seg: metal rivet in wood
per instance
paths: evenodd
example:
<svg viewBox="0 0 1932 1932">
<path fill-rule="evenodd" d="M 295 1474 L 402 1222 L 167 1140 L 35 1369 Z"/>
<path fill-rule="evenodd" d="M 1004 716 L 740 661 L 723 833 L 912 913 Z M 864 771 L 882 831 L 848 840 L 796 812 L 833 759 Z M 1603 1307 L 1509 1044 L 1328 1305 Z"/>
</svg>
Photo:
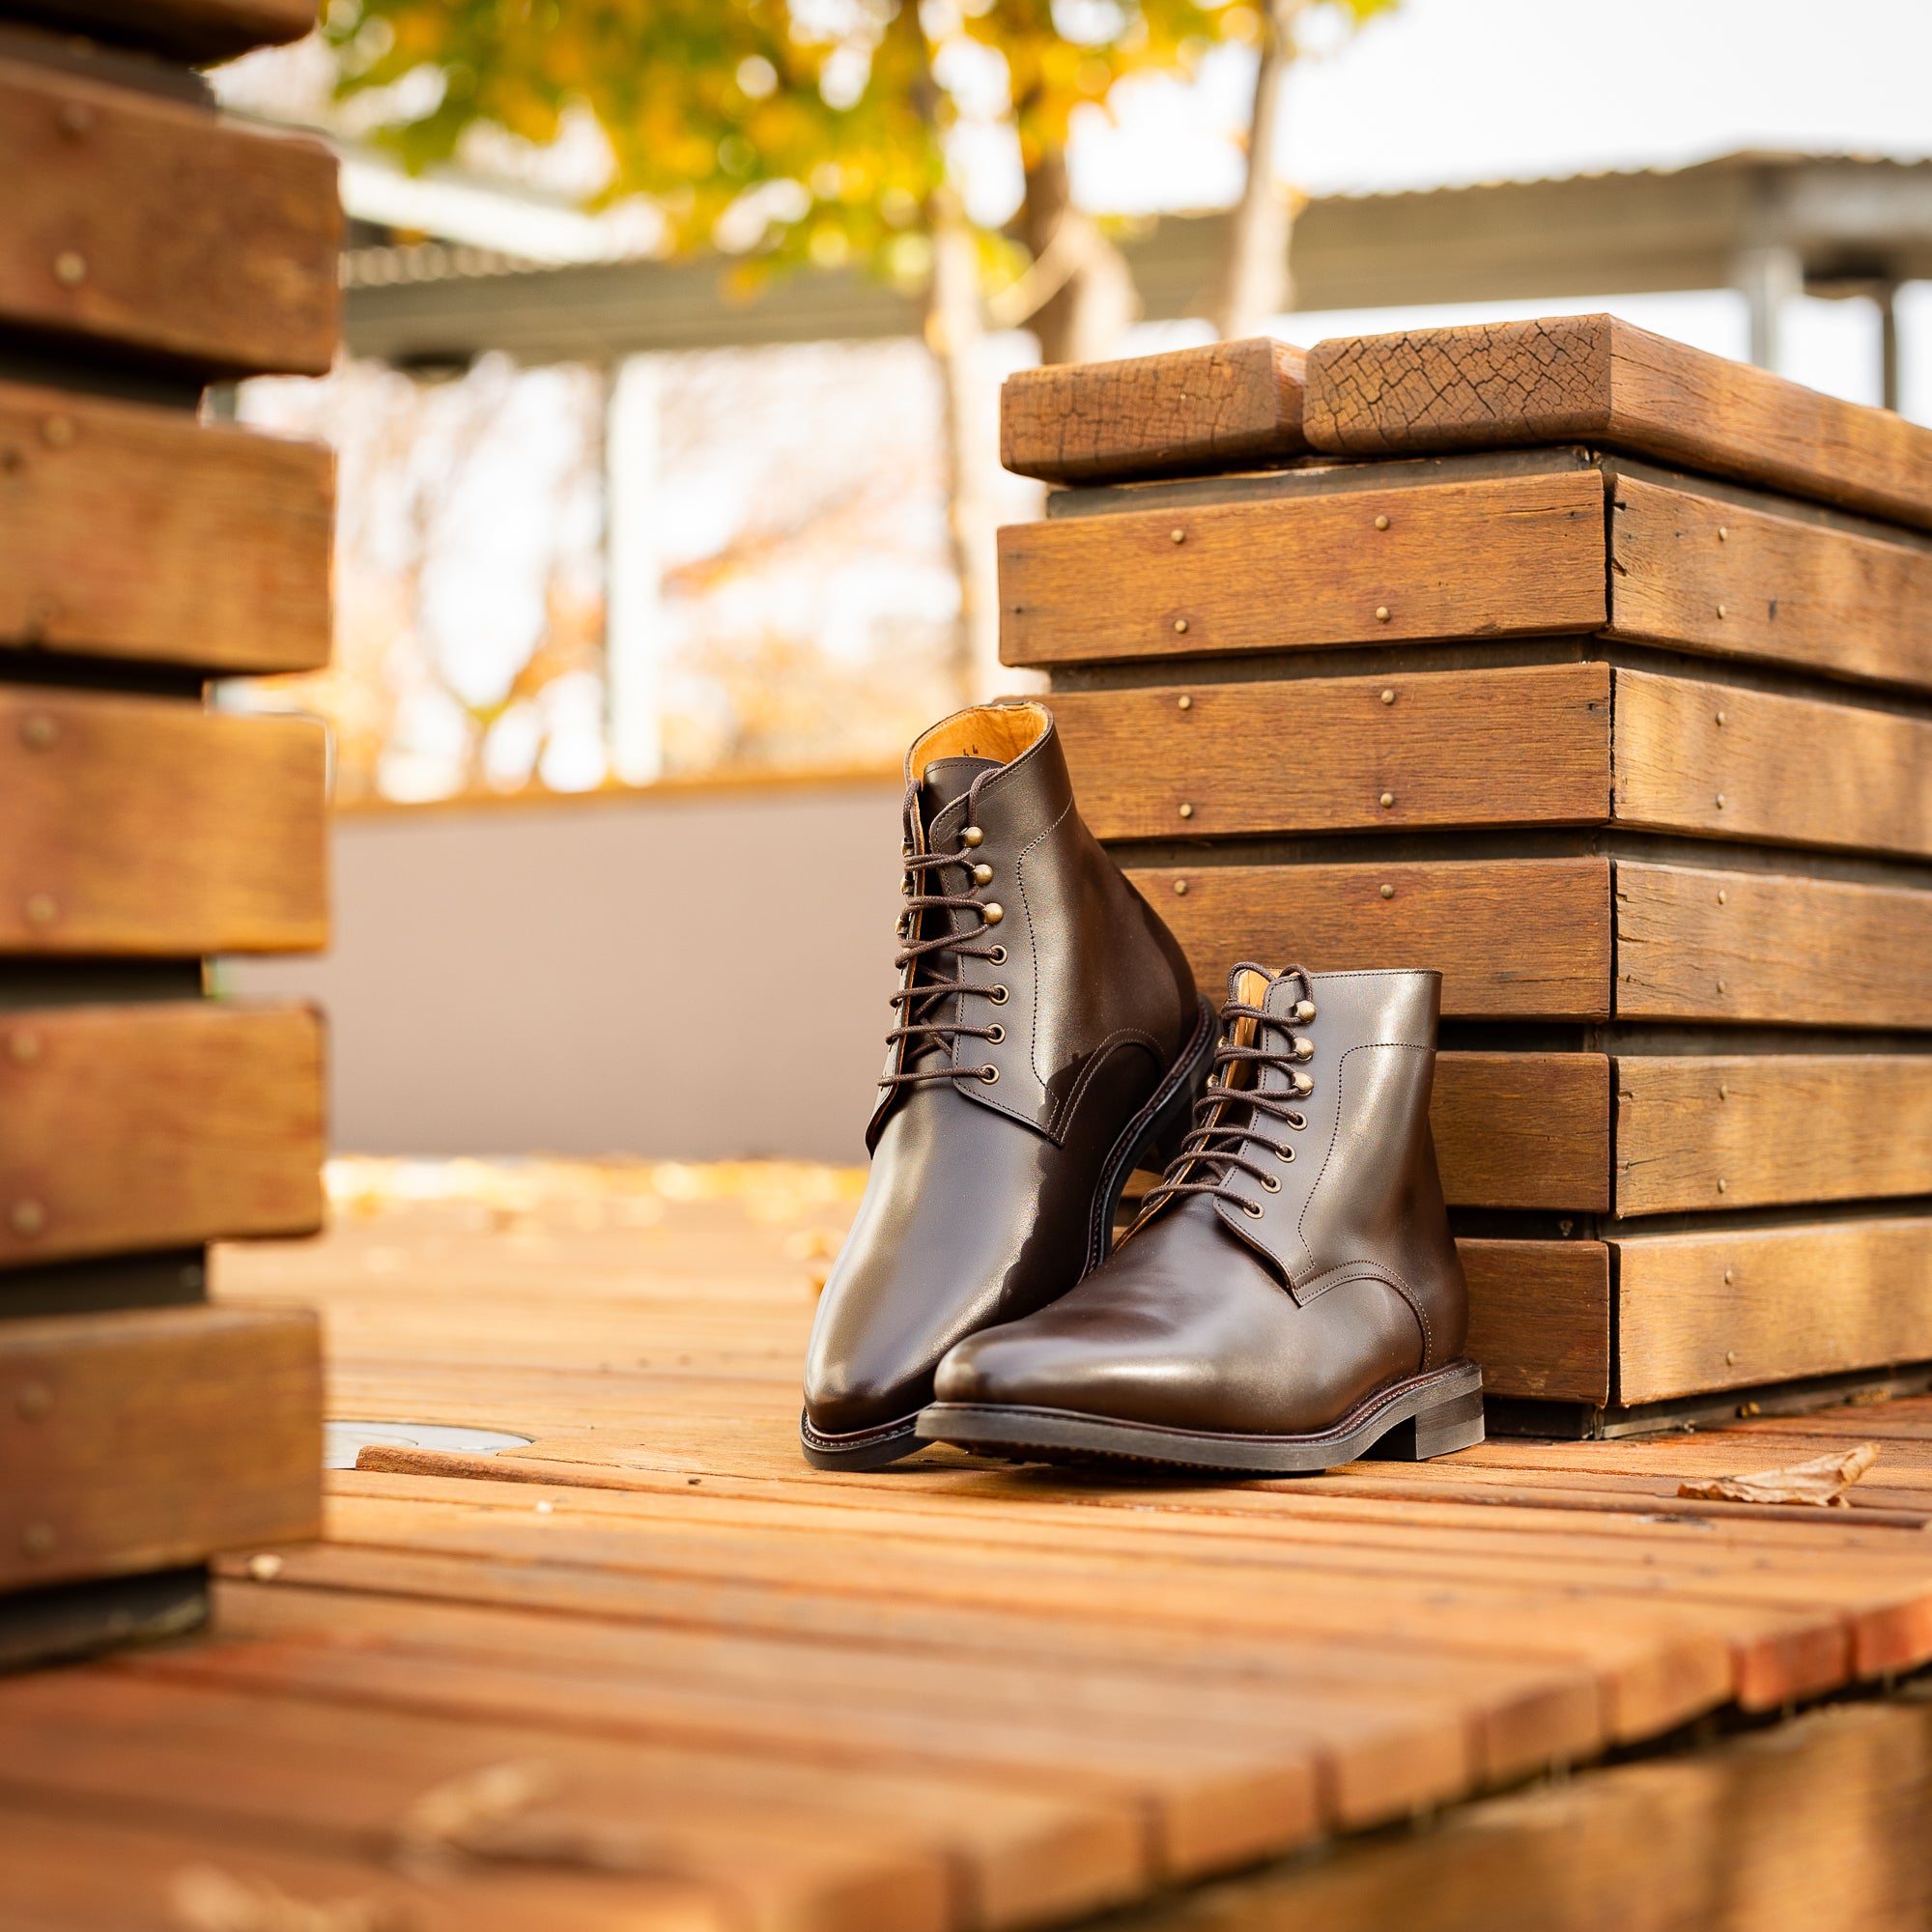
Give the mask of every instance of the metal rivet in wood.
<svg viewBox="0 0 1932 1932">
<path fill-rule="evenodd" d="M 1173 630 L 1178 634 L 1184 634 L 1189 630 L 1188 620 L 1183 617 L 1174 620 Z"/>
<path fill-rule="evenodd" d="M 1719 526 L 1717 533 L 1719 541 L 1727 541 L 1728 537 L 1728 530 L 1727 526 Z"/>
<path fill-rule="evenodd" d="M 1381 703 L 1386 706 L 1393 705 L 1396 700 L 1396 692 L 1391 688 L 1384 688 L 1379 695 Z"/>
<path fill-rule="evenodd" d="M 1730 1268 L 1726 1268 L 1723 1275 L 1723 1281 L 1725 1285 L 1732 1285 L 1734 1281 L 1734 1270 Z"/>
<path fill-rule="evenodd" d="M 1179 808 L 1179 815 L 1183 819 L 1191 819 L 1194 814 L 1194 808 L 1191 803 L 1182 802 Z"/>
<path fill-rule="evenodd" d="M 1386 623 L 1390 621 L 1391 612 L 1388 607 L 1378 607 L 1375 613 L 1378 622 Z"/>
<path fill-rule="evenodd" d="M 54 278 L 64 287 L 71 288 L 79 286 L 87 278 L 88 267 L 85 257 L 73 250 L 64 250 L 56 255 L 53 265 Z"/>
<path fill-rule="evenodd" d="M 19 1027 L 9 1033 L 7 1044 L 9 1057 L 17 1065 L 30 1065 L 39 1061 L 43 1046 L 38 1031 L 30 1027 Z"/>
<path fill-rule="evenodd" d="M 58 903 L 50 895 L 41 893 L 30 895 L 24 902 L 23 911 L 27 923 L 34 925 L 49 925 L 55 922 L 59 913 Z"/>
<path fill-rule="evenodd" d="M 44 418 L 42 427 L 43 438 L 48 446 L 59 449 L 71 446 L 75 440 L 75 425 L 72 417 L 63 413 L 53 413 Z"/>
<path fill-rule="evenodd" d="M 1390 526 L 1389 518 L 1385 514 L 1377 516 L 1375 520 L 1375 527 L 1379 531 L 1386 531 Z"/>
<path fill-rule="evenodd" d="M 1174 891 L 1177 895 L 1185 895 L 1188 890 L 1188 882 L 1185 878 L 1176 880 L 1174 884 Z"/>
<path fill-rule="evenodd" d="M 43 713 L 32 713 L 22 720 L 20 727 L 21 742 L 29 749 L 38 751 L 51 748 L 58 735 L 58 726 L 52 717 Z"/>
<path fill-rule="evenodd" d="M 1717 809 L 1722 810 L 1725 805 L 1725 794 L 1719 793 L 1715 795 L 1715 802 Z"/>
<path fill-rule="evenodd" d="M 1717 895 L 1717 903 L 1724 906 L 1727 902 L 1727 893 L 1723 890 L 1719 890 Z"/>
<path fill-rule="evenodd" d="M 1392 899 L 1395 895 L 1395 889 L 1392 884 L 1384 883 L 1379 887 L 1379 895 L 1382 899 L 1387 900 Z"/>
<path fill-rule="evenodd" d="M 1379 805 L 1384 809 L 1392 808 L 1395 803 L 1395 798 L 1392 792 L 1385 791 L 1379 795 Z"/>
<path fill-rule="evenodd" d="M 1737 1358 L 1737 1353 L 1735 1350 L 1730 1350 L 1726 1351 L 1725 1360 L 1727 1365 L 1735 1365 Z"/>
<path fill-rule="evenodd" d="M 1183 712 L 1190 710 L 1193 704 L 1192 696 L 1182 695 L 1178 700 L 1178 709 Z"/>
<path fill-rule="evenodd" d="M 253 1555 L 248 1559 L 247 1568 L 251 1579 L 261 1582 L 272 1581 L 282 1573 L 284 1559 L 272 1553 L 264 1552 Z"/>
<path fill-rule="evenodd" d="M 1719 619 L 1726 618 L 1728 613 L 1726 605 L 1720 603 L 1716 606 L 1716 613 Z"/>
<path fill-rule="evenodd" d="M 1724 980 L 1720 979 L 1716 981 L 1716 990 L 1721 996 L 1727 992 L 1727 983 Z"/>
<path fill-rule="evenodd" d="M 30 1422 L 43 1420 L 51 1412 L 54 1401 L 52 1390 L 44 1382 L 29 1381 L 20 1386 L 16 1393 L 14 1406 L 20 1418 Z"/>
<path fill-rule="evenodd" d="M 1727 1191 L 1727 1180 L 1723 1178 L 1719 1178 L 1716 1183 L 1717 1191 L 1721 1194 Z"/>
<path fill-rule="evenodd" d="M 13 1204 L 9 1212 L 9 1224 L 14 1234 L 23 1238 L 31 1238 L 44 1232 L 47 1220 L 46 1210 L 38 1200 L 23 1197 Z"/>
<path fill-rule="evenodd" d="M 1727 723 L 1727 713 L 1721 709 L 1715 714 L 1715 723 L 1721 727 Z"/>
<path fill-rule="evenodd" d="M 1171 531 L 1171 540 L 1177 544 L 1185 542 L 1185 530 L 1180 528 L 1176 528 Z"/>
</svg>

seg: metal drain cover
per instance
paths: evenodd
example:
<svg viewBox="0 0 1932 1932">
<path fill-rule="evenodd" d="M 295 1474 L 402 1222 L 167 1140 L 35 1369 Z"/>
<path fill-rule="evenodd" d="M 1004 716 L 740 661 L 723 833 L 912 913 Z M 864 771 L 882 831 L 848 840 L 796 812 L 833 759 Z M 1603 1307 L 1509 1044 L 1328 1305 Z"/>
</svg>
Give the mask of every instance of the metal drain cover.
<svg viewBox="0 0 1932 1932">
<path fill-rule="evenodd" d="M 324 1468 L 337 1469 L 354 1468 L 360 1449 L 371 1445 L 390 1446 L 486 1455 L 529 1446 L 532 1438 L 507 1433 L 471 1428 L 391 1421 L 345 1420 L 325 1423 Z"/>
</svg>

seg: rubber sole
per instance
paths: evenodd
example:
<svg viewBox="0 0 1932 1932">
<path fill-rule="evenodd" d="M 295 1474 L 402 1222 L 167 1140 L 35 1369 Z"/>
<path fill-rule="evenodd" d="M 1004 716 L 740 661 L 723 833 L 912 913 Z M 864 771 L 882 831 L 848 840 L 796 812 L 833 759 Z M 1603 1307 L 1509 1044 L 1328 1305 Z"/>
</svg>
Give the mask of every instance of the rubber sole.
<svg viewBox="0 0 1932 1932">
<path fill-rule="evenodd" d="M 1184 1136 L 1211 1062 L 1218 1035 L 1216 1009 L 1203 996 L 1192 1036 L 1148 1102 L 1123 1126 L 1101 1169 L 1091 1214 L 1083 1278 L 1103 1261 L 1110 1249 L 1114 1217 L 1130 1174 L 1149 1161 L 1160 1166 Z M 918 1411 L 889 1423 L 847 1435 L 829 1435 L 815 1429 L 802 1409 L 800 1421 L 800 1445 L 807 1463 L 815 1468 L 862 1471 L 883 1467 L 926 1446 L 917 1433 Z"/>
<path fill-rule="evenodd" d="M 1383 1388 L 1326 1430 L 1313 1434 L 1270 1435 L 1191 1431 L 1043 1407 L 983 1404 L 932 1404 L 916 1420 L 920 1440 L 941 1440 L 978 1453 L 1028 1461 L 1132 1463 L 1220 1472 L 1275 1475 L 1314 1473 L 1365 1458 L 1422 1461 L 1472 1446 L 1485 1439 L 1480 1370 L 1466 1359 Z"/>
</svg>

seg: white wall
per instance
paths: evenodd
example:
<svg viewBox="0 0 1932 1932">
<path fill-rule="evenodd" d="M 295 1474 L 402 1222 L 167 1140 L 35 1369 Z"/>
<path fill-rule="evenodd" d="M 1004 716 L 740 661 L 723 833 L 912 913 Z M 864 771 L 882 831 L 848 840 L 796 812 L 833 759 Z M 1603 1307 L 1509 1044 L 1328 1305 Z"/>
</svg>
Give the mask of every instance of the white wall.
<svg viewBox="0 0 1932 1932">
<path fill-rule="evenodd" d="M 239 995 L 314 997 L 330 1015 L 333 1145 L 342 1151 L 447 1153 L 616 1152 L 693 1158 L 773 1156 L 859 1161 L 884 1047 L 898 896 L 899 785 L 867 781 L 344 814 L 334 822 L 334 948 L 321 958 L 226 961 L 223 982 Z"/>
</svg>

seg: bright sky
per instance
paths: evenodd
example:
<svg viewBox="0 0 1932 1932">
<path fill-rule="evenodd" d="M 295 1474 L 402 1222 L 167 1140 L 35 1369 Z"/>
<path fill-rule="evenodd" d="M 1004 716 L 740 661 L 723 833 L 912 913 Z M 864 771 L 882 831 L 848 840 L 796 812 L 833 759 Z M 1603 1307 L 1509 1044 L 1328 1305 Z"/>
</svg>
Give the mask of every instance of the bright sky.
<svg viewBox="0 0 1932 1932">
<path fill-rule="evenodd" d="M 1596 0 L 1409 0 L 1351 37 L 1319 34 L 1330 50 L 1303 62 L 1292 78 L 1278 170 L 1310 192 L 1435 185 L 1500 178 L 1536 178 L 1594 169 L 1670 166 L 1746 147 L 1780 147 L 1918 157 L 1932 155 L 1932 0 L 1622 0 L 1612 9 Z M 1196 88 L 1144 85 L 1115 129 L 1095 121 L 1081 132 L 1079 188 L 1087 205 L 1122 211 L 1224 203 L 1234 195 L 1236 162 L 1226 132 L 1245 124 L 1252 68 L 1244 52 L 1215 57 Z"/>
</svg>

